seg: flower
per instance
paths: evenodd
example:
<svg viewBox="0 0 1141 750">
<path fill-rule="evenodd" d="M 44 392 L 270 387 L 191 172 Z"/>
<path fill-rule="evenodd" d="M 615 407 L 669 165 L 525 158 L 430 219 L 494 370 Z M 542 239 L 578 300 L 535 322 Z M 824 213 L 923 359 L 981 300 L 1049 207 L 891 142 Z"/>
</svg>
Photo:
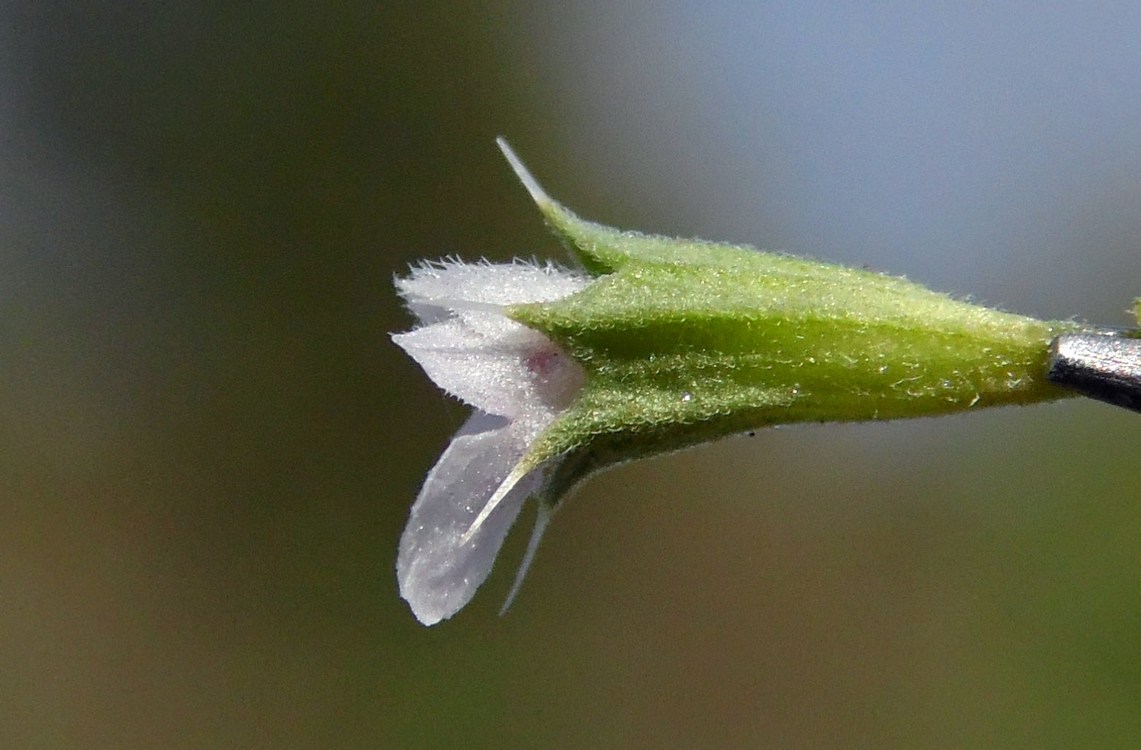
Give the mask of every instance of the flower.
<svg viewBox="0 0 1141 750">
<path fill-rule="evenodd" d="M 401 539 L 397 567 L 400 590 L 419 620 L 428 625 L 450 616 L 466 604 L 489 573 L 498 550 L 527 498 L 541 492 L 549 475 L 549 462 L 526 461 L 529 447 L 578 394 L 584 379 L 583 369 L 546 336 L 506 317 L 503 309 L 513 304 L 555 301 L 584 288 L 589 278 L 556 267 L 517 262 L 508 265 L 470 264 L 452 261 L 415 267 L 410 277 L 396 281 L 399 291 L 423 326 L 393 338 L 441 388 L 476 409 L 426 478 Z M 540 510 L 528 558 L 532 556 L 549 514 L 545 505 Z"/>
<path fill-rule="evenodd" d="M 1045 379 L 1051 339 L 1082 328 L 1073 322 L 1044 322 L 958 301 L 901 278 L 737 246 L 625 232 L 583 220 L 550 198 L 501 139 L 501 148 L 555 233 L 567 243 L 582 272 L 534 263 L 466 264 L 456 260 L 418 265 L 395 285 L 421 326 L 393 338 L 441 388 L 475 409 L 427 476 L 400 541 L 397 569 L 400 590 L 420 622 L 430 625 L 455 614 L 489 575 L 496 555 L 526 498 L 539 500 L 536 526 L 508 602 L 514 597 L 558 499 L 590 473 L 621 462 L 695 445 L 766 425 L 899 418 L 949 413 L 991 405 L 1032 403 L 1072 395 Z"/>
</svg>

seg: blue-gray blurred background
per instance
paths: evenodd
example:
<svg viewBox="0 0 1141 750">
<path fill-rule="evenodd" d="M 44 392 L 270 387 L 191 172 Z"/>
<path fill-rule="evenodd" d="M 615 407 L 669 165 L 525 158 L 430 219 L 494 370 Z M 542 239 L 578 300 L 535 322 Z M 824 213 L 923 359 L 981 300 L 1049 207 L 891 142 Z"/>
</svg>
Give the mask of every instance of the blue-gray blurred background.
<svg viewBox="0 0 1141 750">
<path fill-rule="evenodd" d="M 391 277 L 421 257 L 557 257 L 560 251 L 492 143 L 505 134 L 552 193 L 585 216 L 624 227 L 749 243 L 887 271 L 1015 312 L 1120 325 L 1141 282 L 1141 7 L 1134 3 L 421 2 L 123 3 L 4 3 L 0 28 L 0 745 L 7 747 L 435 748 L 440 747 L 1133 747 L 1141 730 L 1141 419 L 1102 405 L 1076 402 L 906 423 L 784 428 L 618 469 L 591 480 L 561 512 L 511 613 L 496 617 L 525 539 L 519 528 L 479 597 L 455 619 L 429 630 L 416 623 L 395 591 L 396 540 L 421 479 L 463 417 L 386 338 L 411 323 L 392 292 Z"/>
</svg>

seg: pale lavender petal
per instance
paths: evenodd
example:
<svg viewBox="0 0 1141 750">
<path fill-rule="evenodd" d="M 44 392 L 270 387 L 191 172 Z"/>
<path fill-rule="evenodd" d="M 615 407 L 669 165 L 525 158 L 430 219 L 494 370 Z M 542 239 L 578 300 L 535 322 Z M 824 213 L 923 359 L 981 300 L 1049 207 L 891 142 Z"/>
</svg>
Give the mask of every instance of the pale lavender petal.
<svg viewBox="0 0 1141 750">
<path fill-rule="evenodd" d="M 426 479 L 401 538 L 397 563 L 397 574 L 401 595 L 408 601 L 416 617 L 427 626 L 448 618 L 465 605 L 490 573 L 498 551 L 527 498 L 541 488 L 545 472 L 540 468 L 522 477 L 468 541 L 462 541 L 474 519 L 519 462 L 540 426 L 505 419 L 477 411 L 456 435 Z"/>
</svg>

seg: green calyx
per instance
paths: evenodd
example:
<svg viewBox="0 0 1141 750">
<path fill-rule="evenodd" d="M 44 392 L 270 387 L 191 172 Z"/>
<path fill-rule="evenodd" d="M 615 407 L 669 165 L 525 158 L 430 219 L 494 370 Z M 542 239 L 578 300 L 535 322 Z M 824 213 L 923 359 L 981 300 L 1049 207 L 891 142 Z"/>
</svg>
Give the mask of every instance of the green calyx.
<svg viewBox="0 0 1141 750">
<path fill-rule="evenodd" d="M 1072 322 L 1044 322 L 959 301 L 901 278 L 732 245 L 673 239 L 623 231 L 582 220 L 548 196 L 509 154 L 548 222 L 596 280 L 580 292 L 554 302 L 515 306 L 510 317 L 551 337 L 582 365 L 587 375 L 583 391 L 534 447 L 538 455 L 577 454 L 561 472 L 573 476 L 614 462 L 683 447 L 759 427 L 789 423 L 890 419 L 944 414 L 992 405 L 1034 403 L 1071 395 L 1045 380 L 1049 343 L 1056 335 L 1081 329 Z"/>
</svg>

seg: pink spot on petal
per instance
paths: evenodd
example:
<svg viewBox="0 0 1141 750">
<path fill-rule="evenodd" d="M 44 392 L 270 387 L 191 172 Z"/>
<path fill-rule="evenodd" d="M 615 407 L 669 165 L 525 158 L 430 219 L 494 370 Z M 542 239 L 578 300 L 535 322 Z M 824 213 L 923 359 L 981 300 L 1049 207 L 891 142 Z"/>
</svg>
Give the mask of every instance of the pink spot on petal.
<svg viewBox="0 0 1141 750">
<path fill-rule="evenodd" d="M 525 363 L 529 371 L 541 378 L 548 378 L 558 372 L 562 365 L 562 354 L 559 350 L 552 348 L 537 351 L 531 354 L 526 358 Z"/>
</svg>

